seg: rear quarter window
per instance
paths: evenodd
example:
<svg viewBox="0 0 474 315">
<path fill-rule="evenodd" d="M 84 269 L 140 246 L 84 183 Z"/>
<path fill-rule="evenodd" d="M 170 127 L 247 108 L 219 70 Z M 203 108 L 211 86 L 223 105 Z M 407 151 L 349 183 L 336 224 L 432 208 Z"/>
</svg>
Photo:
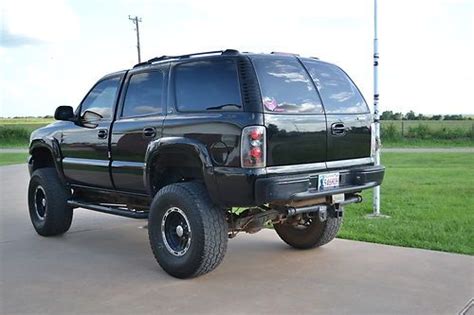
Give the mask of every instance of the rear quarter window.
<svg viewBox="0 0 474 315">
<path fill-rule="evenodd" d="M 307 60 L 302 62 L 308 71 L 318 90 L 322 99 L 326 113 L 367 113 L 369 110 L 367 105 L 358 89 L 345 72 L 338 67 L 334 65 L 316 61 L 309 61 Z"/>
<path fill-rule="evenodd" d="M 236 61 L 229 59 L 222 59 L 220 60 L 206 60 L 189 62 L 177 65 L 174 71 L 175 92 L 177 109 L 183 112 L 218 111 L 220 110 L 229 111 L 242 110 L 242 105 Z"/>
<path fill-rule="evenodd" d="M 312 81 L 303 67 L 296 58 L 254 57 L 252 60 L 256 71 L 261 91 L 264 108 L 265 112 L 284 113 L 323 113 L 323 108 L 319 97 Z"/>
</svg>

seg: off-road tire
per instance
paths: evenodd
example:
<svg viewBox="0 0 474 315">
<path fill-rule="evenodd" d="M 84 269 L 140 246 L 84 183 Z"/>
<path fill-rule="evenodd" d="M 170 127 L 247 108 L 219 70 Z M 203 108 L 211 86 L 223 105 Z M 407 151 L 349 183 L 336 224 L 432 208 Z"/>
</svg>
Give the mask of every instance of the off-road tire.
<svg viewBox="0 0 474 315">
<path fill-rule="evenodd" d="M 189 278 L 199 276 L 209 272 L 216 268 L 223 260 L 227 248 L 228 234 L 228 228 L 224 210 L 214 205 L 210 199 L 204 184 L 198 182 L 175 183 L 167 186 L 159 191 L 154 198 L 150 208 L 148 227 L 149 240 L 155 259 L 168 274 L 178 278 Z M 185 215 L 189 222 L 191 233 L 189 248 L 182 256 L 173 255 L 167 248 L 163 238 L 162 229 L 162 221 L 167 211 L 172 208 L 179 208 Z"/>
<path fill-rule="evenodd" d="M 299 229 L 291 224 L 283 223 L 274 225 L 274 229 L 282 240 L 289 245 L 298 249 L 309 249 L 325 245 L 335 238 L 341 226 L 343 221 L 342 217 L 337 218 L 329 217 L 324 221 L 322 223 L 317 217 L 312 219 L 312 223 L 307 227 L 303 229 Z"/>
<path fill-rule="evenodd" d="M 28 191 L 28 202 L 30 218 L 35 229 L 38 234 L 44 236 L 53 236 L 65 233 L 71 226 L 73 214 L 73 209 L 67 205 L 67 201 L 70 195 L 69 191 L 62 183 L 59 178 L 55 168 L 42 168 L 34 171 L 30 179 Z M 41 216 L 39 210 L 35 207 L 35 203 L 38 198 L 37 192 L 43 194 L 45 198 L 44 206 L 41 210 Z"/>
</svg>

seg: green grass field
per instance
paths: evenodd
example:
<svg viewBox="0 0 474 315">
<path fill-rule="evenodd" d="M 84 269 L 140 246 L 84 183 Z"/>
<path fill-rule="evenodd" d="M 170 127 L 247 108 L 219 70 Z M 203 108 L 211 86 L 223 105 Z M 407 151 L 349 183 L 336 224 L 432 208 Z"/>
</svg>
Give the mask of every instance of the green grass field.
<svg viewBox="0 0 474 315">
<path fill-rule="evenodd" d="M 339 237 L 349 239 L 394 245 L 429 249 L 474 255 L 474 153 L 384 153 L 382 157 L 382 163 L 387 167 L 385 179 L 381 189 L 381 205 L 382 213 L 390 216 L 389 219 L 367 219 L 365 215 L 371 213 L 372 192 L 368 191 L 363 194 L 365 201 L 360 204 L 347 206 L 345 214 L 345 221 Z"/>
<path fill-rule="evenodd" d="M 381 123 L 382 127 L 386 126 L 391 124 L 395 126 L 397 130 L 401 132 L 402 128 L 406 133 L 410 127 L 415 127 L 421 124 L 425 125 L 431 129 L 435 130 L 444 129 L 442 128 L 449 129 L 458 129 L 458 128 L 466 130 L 473 130 L 474 120 L 450 120 L 446 121 L 442 120 L 382 120 Z"/>
<path fill-rule="evenodd" d="M 15 164 L 26 163 L 28 154 L 26 153 L 0 153 L 0 166 L 9 165 Z"/>
<path fill-rule="evenodd" d="M 468 139 L 464 138 L 460 139 L 419 139 L 404 138 L 396 140 L 382 140 L 382 147 L 385 148 L 440 148 L 463 147 L 474 147 L 474 139 Z"/>
</svg>

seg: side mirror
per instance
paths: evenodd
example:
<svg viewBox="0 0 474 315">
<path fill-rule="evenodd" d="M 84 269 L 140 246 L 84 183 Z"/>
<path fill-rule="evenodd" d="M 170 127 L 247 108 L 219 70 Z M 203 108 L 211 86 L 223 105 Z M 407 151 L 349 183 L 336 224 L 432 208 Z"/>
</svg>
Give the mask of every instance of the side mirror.
<svg viewBox="0 0 474 315">
<path fill-rule="evenodd" d="M 70 106 L 58 106 L 53 117 L 57 120 L 68 121 L 73 120 L 75 115 L 74 114 L 73 108 Z"/>
</svg>

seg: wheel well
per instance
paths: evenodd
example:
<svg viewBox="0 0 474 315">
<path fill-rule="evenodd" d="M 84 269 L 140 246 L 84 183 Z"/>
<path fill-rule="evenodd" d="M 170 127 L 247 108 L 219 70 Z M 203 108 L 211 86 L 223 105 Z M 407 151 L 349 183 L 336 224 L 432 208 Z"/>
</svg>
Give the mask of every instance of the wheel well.
<svg viewBox="0 0 474 315">
<path fill-rule="evenodd" d="M 52 153 L 49 149 L 40 147 L 33 150 L 32 155 L 32 165 L 33 165 L 32 169 L 33 171 L 37 169 L 49 167 L 55 167 L 55 165 Z"/>
<path fill-rule="evenodd" d="M 157 157 L 152 161 L 150 169 L 151 170 L 150 179 L 150 184 L 153 195 L 154 195 L 162 188 L 170 184 L 181 182 L 196 180 L 202 180 L 203 176 L 202 163 L 195 153 L 185 149 L 167 149 L 164 151 L 159 153 Z"/>
</svg>

